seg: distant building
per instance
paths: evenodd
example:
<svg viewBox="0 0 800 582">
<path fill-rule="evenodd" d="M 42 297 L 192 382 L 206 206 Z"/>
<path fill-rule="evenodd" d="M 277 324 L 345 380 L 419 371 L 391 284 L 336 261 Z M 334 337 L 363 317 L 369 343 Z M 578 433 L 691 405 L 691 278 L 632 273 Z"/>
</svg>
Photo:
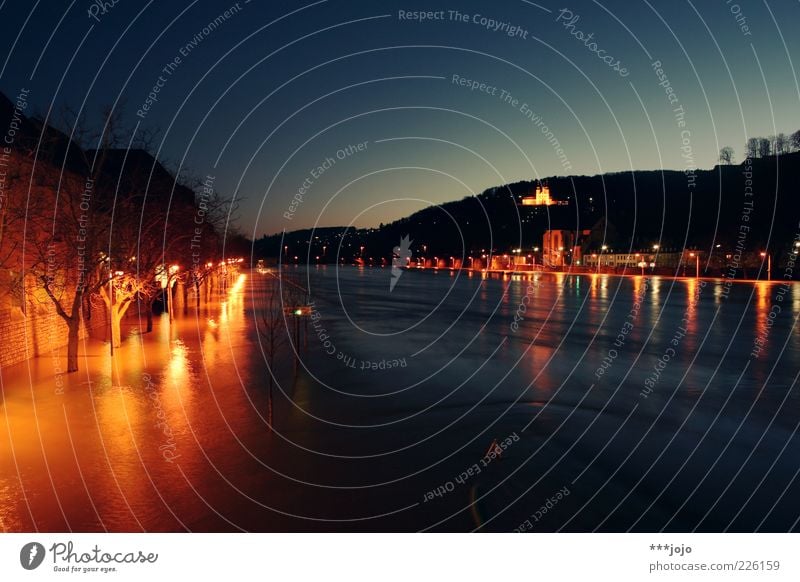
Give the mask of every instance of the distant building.
<svg viewBox="0 0 800 582">
<path fill-rule="evenodd" d="M 636 269 L 634 268 L 651 269 L 656 268 L 687 269 L 687 274 L 694 274 L 697 267 L 705 262 L 707 253 L 700 251 L 686 250 L 682 251 L 672 250 L 660 250 L 638 251 L 619 253 L 610 249 L 606 251 L 599 251 L 595 250 L 585 255 L 585 265 L 592 267 L 627 268 Z"/>
<path fill-rule="evenodd" d="M 543 233 L 542 252 L 542 259 L 544 267 L 561 267 L 574 264 L 577 265 L 582 265 L 582 246 L 581 239 L 590 236 L 591 230 L 573 231 L 575 230 L 548 230 Z"/>
<path fill-rule="evenodd" d="M 524 206 L 540 206 L 563 205 L 568 205 L 568 201 L 556 200 L 551 198 L 549 187 L 546 185 L 537 185 L 535 192 L 533 196 L 527 196 L 522 198 L 521 203 Z"/>
</svg>

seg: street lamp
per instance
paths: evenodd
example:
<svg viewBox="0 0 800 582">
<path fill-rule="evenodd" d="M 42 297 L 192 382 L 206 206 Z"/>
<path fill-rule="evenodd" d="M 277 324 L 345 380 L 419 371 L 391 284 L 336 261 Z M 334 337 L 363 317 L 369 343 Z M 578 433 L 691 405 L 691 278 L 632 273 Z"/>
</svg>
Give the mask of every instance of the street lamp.
<svg viewBox="0 0 800 582">
<path fill-rule="evenodd" d="M 689 257 L 695 258 L 696 274 L 696 278 L 700 279 L 699 278 L 700 271 L 699 264 L 699 253 L 691 252 Z"/>
<path fill-rule="evenodd" d="M 767 259 L 767 281 L 771 280 L 771 255 L 765 252 L 761 252 L 760 255 L 762 258 L 766 257 Z"/>
<path fill-rule="evenodd" d="M 601 245 L 601 250 L 599 258 L 598 257 L 597 270 L 598 274 L 599 274 L 602 261 L 602 255 L 608 248 L 608 246 L 604 244 L 605 245 Z"/>
</svg>

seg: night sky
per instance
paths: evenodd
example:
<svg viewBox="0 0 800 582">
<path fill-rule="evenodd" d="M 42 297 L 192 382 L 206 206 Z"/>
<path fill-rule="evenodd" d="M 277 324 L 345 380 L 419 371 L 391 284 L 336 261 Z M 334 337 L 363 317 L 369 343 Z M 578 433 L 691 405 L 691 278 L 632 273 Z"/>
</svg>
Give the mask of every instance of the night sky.
<svg viewBox="0 0 800 582">
<path fill-rule="evenodd" d="M 1 2 L 0 16 L 5 59 L 0 74 L 0 89 L 12 99 L 23 88 L 29 89 L 30 110 L 45 115 L 68 104 L 96 119 L 105 106 L 122 107 L 132 128 L 162 130 L 157 155 L 202 177 L 212 175 L 220 192 L 241 197 L 241 229 L 248 237 L 312 226 L 377 226 L 431 204 L 463 198 L 498 184 L 557 175 L 602 173 L 639 169 L 712 168 L 722 145 L 732 145 L 740 162 L 747 137 L 800 130 L 800 92 L 794 64 L 800 64 L 800 4 L 795 1 L 636 1 L 551 3 L 510 0 L 495 2 L 267 2 L 255 1 L 136 2 L 120 0 L 114 5 L 83 0 L 74 2 Z M 158 87 L 157 99 L 144 110 L 152 88 Z M 420 23 L 414 11 L 433 12 Z M 291 202 L 302 187 L 302 201 Z"/>
</svg>

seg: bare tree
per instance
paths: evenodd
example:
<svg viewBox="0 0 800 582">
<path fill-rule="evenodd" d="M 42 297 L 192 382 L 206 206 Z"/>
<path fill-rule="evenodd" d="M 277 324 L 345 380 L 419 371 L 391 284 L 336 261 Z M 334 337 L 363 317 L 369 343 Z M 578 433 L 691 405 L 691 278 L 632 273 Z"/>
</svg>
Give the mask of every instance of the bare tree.
<svg viewBox="0 0 800 582">
<path fill-rule="evenodd" d="M 754 159 L 759 157 L 759 138 L 749 138 L 746 143 L 745 146 L 746 157 L 749 159 Z"/>
<path fill-rule="evenodd" d="M 800 150 L 800 130 L 792 133 L 789 139 L 792 149 L 796 151 Z"/>
<path fill-rule="evenodd" d="M 55 184 L 42 190 L 35 203 L 26 206 L 25 211 L 29 234 L 26 241 L 28 262 L 26 269 L 52 302 L 56 312 L 64 321 L 68 328 L 67 372 L 78 371 L 78 349 L 83 300 L 85 296 L 97 290 L 102 281 L 103 261 L 97 249 L 97 242 L 106 225 L 95 210 L 93 198 L 93 181 L 89 179 L 82 185 L 77 176 L 67 174 L 59 175 L 56 170 L 43 164 L 40 168 L 39 173 L 56 173 L 52 180 L 60 183 L 60 188 Z M 52 203 L 55 197 L 57 204 Z"/>
<path fill-rule="evenodd" d="M 276 374 L 275 365 L 276 354 L 287 341 L 289 336 L 281 293 L 280 281 L 276 278 L 271 278 L 271 283 L 267 292 L 267 297 L 262 308 L 261 321 L 259 332 L 264 340 L 263 347 L 266 356 L 269 375 L 268 386 L 268 423 L 272 428 L 274 415 L 273 392 L 274 378 Z"/>
<path fill-rule="evenodd" d="M 733 163 L 734 157 L 734 152 L 733 148 L 729 146 L 724 146 L 726 147 L 721 148 L 719 155 L 719 161 L 723 164 L 729 165 Z"/>
<path fill-rule="evenodd" d="M 772 140 L 769 138 L 765 138 L 761 137 L 763 138 L 758 138 L 758 155 L 762 158 L 770 156 L 772 152 Z"/>
<path fill-rule="evenodd" d="M 778 133 L 774 139 L 774 143 L 773 150 L 776 155 L 781 155 L 788 152 L 788 141 L 787 137 L 785 133 Z"/>
</svg>

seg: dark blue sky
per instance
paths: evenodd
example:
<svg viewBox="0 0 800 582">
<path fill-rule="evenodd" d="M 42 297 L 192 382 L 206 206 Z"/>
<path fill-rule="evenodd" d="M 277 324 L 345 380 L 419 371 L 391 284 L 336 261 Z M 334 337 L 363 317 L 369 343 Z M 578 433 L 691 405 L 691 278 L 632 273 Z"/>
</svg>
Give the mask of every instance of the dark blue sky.
<svg viewBox="0 0 800 582">
<path fill-rule="evenodd" d="M 123 106 L 130 123 L 163 130 L 160 157 L 182 163 L 199 176 L 214 175 L 220 191 L 243 195 L 241 227 L 250 236 L 317 225 L 378 225 L 427 205 L 461 198 L 500 183 L 564 174 L 591 174 L 632 169 L 712 167 L 721 146 L 732 144 L 740 161 L 746 137 L 800 130 L 800 93 L 794 65 L 800 62 L 800 3 L 793 1 L 634 1 L 553 3 L 512 0 L 493 2 L 244 2 L 215 1 L 146 3 L 120 0 L 103 14 L 92 1 L 3 3 L 0 12 L 5 61 L 0 77 L 0 90 L 13 97 L 22 86 L 31 90 L 28 99 L 40 112 L 67 104 L 96 116 L 105 105 Z M 160 84 L 157 100 L 144 115 L 137 116 L 153 87 Z M 408 12 L 433 11 L 439 19 L 421 22 L 410 19 Z M 453 76 L 485 84 L 484 91 L 455 84 Z M 291 201 L 304 184 L 301 203 Z M 181 58 L 169 75 L 162 69 Z M 660 79 L 652 62 L 662 62 Z M 466 23 L 449 10 L 467 15 Z M 674 112 L 683 107 L 682 121 Z"/>
</svg>

